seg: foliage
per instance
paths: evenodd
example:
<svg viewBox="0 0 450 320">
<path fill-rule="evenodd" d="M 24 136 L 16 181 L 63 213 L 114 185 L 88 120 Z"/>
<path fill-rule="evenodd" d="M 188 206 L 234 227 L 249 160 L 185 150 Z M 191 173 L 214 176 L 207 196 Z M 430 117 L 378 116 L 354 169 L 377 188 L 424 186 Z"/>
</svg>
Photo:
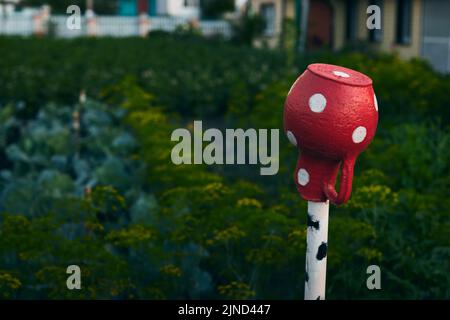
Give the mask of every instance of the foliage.
<svg viewBox="0 0 450 320">
<path fill-rule="evenodd" d="M 126 76 L 133 75 L 146 91 L 156 93 L 157 103 L 184 116 L 204 117 L 221 115 L 225 110 L 234 87 L 240 85 L 251 94 L 258 91 L 266 84 L 275 80 L 283 72 L 283 58 L 281 54 L 244 47 L 235 47 L 219 40 L 206 41 L 198 37 L 178 35 L 171 36 L 159 33 L 152 33 L 148 39 L 128 38 L 119 40 L 107 38 L 94 39 L 84 38 L 68 40 L 58 39 L 40 39 L 0 38 L 0 47 L 9 48 L 3 51 L 0 61 L 0 77 L 2 81 L 0 88 L 0 104 L 11 102 L 24 104 L 23 114 L 35 114 L 40 105 L 50 102 L 73 104 L 77 102 L 79 92 L 84 89 L 89 96 L 97 98 L 105 88 L 113 85 Z"/>
<path fill-rule="evenodd" d="M 233 33 L 233 41 L 238 44 L 251 45 L 255 39 L 262 35 L 266 25 L 266 23 L 263 17 L 259 15 L 251 13 L 246 10 L 238 20 L 232 21 Z"/>
<path fill-rule="evenodd" d="M 291 18 L 284 18 L 282 22 L 282 32 L 280 36 L 280 42 L 279 46 L 281 50 L 285 51 L 286 55 L 287 63 L 290 67 L 295 64 L 295 59 L 298 42 L 298 32 L 296 24 L 295 19 Z"/>
<path fill-rule="evenodd" d="M 280 172 L 275 176 L 258 176 L 256 168 L 227 168 L 198 165 L 173 165 L 170 160 L 172 131 L 180 126 L 192 130 L 191 117 L 198 117 L 219 127 L 282 128 L 283 101 L 299 71 L 276 65 L 282 54 L 230 46 L 221 42 L 210 42 L 194 37 L 168 39 L 159 36 L 148 43 L 132 39 L 84 39 L 75 41 L 0 39 L 1 43 L 11 43 L 11 52 L 6 54 L 0 72 L 8 81 L 0 83 L 0 92 L 7 104 L 0 109 L 0 218 L 0 298 L 112 298 L 116 299 L 215 298 L 249 299 L 258 298 L 290 299 L 303 297 L 305 243 L 306 239 L 306 203 L 298 197 L 291 177 L 298 152 L 283 138 L 280 142 Z M 362 70 L 372 77 L 379 104 L 380 122 L 374 142 L 360 157 L 355 169 L 354 190 L 351 200 L 344 206 L 332 209 L 330 222 L 327 294 L 330 299 L 415 298 L 450 298 L 450 250 L 449 193 L 450 134 L 448 124 L 448 77 L 436 75 L 420 61 L 402 62 L 396 57 L 346 53 L 306 57 L 296 63 L 301 71 L 308 62 L 323 60 Z M 73 264 L 80 265 L 82 272 L 82 291 L 66 289 L 66 267 Z M 368 291 L 366 268 L 372 264 L 380 265 L 382 274 L 382 290 Z M 57 48 L 74 53 L 58 60 L 64 71 L 74 73 L 75 80 L 60 72 L 44 52 L 56 54 Z M 17 50 L 26 43 L 37 55 L 26 57 Z M 87 102 L 73 101 L 83 87 L 89 92 Z M 176 59 L 171 50 L 179 50 L 189 42 L 189 49 Z M 89 51 L 94 61 L 86 62 L 79 55 Z M 170 56 L 144 51 L 151 47 Z M 23 58 L 23 67 L 19 68 L 15 53 Z M 151 70 L 151 76 L 142 77 L 143 70 Z M 105 48 L 114 50 L 115 62 Z M 91 79 L 81 85 L 77 84 L 78 79 Z M 27 106 L 32 106 L 34 113 L 27 114 Z M 173 84 L 174 79 L 183 79 L 183 83 Z"/>
<path fill-rule="evenodd" d="M 202 15 L 203 18 L 211 19 L 220 18 L 223 14 L 227 12 L 231 12 L 235 10 L 235 1 L 233 0 L 200 0 Z"/>
</svg>

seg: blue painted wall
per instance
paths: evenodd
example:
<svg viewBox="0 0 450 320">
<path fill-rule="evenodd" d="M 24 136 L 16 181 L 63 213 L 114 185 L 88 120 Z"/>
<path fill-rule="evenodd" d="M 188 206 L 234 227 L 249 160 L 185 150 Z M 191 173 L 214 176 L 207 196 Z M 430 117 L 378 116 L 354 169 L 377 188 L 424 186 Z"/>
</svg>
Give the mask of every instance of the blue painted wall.
<svg viewBox="0 0 450 320">
<path fill-rule="evenodd" d="M 148 11 L 149 16 L 156 16 L 157 14 L 157 3 L 156 5 L 157 0 L 148 0 L 149 2 L 148 7 L 149 13 Z"/>
<path fill-rule="evenodd" d="M 135 16 L 138 14 L 137 9 L 137 1 L 135 0 L 119 0 L 118 9 L 118 14 L 122 16 Z"/>
<path fill-rule="evenodd" d="M 118 0 L 118 15 L 123 16 L 134 16 L 138 14 L 138 11 L 137 0 Z M 157 0 L 147 0 L 148 2 L 148 12 L 149 16 L 156 16 L 158 15 L 157 4 Z"/>
</svg>

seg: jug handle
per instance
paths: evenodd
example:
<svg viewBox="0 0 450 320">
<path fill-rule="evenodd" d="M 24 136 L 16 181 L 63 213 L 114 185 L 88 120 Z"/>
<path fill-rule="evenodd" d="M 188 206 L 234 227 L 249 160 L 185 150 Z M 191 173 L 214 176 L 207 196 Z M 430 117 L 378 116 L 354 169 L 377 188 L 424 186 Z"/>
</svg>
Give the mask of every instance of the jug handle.
<svg viewBox="0 0 450 320">
<path fill-rule="evenodd" d="M 335 186 L 328 182 L 324 183 L 324 192 L 326 196 L 332 204 L 338 205 L 343 204 L 349 200 L 352 189 L 352 184 L 354 167 L 356 158 L 354 157 L 349 157 L 344 159 L 342 165 L 340 186 L 339 193 L 335 190 Z"/>
</svg>

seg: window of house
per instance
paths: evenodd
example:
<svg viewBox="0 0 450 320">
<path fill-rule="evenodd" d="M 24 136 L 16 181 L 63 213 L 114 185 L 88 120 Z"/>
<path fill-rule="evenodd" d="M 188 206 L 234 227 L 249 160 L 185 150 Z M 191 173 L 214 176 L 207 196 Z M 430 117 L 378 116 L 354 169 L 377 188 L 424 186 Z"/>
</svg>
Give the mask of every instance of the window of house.
<svg viewBox="0 0 450 320">
<path fill-rule="evenodd" d="M 264 35 L 269 36 L 271 36 L 275 34 L 275 7 L 273 3 L 270 3 L 266 4 L 262 4 L 260 8 L 260 11 L 261 15 L 264 19 L 266 24 L 264 32 Z"/>
<path fill-rule="evenodd" d="M 411 41 L 412 14 L 412 0 L 397 0 L 397 15 L 396 38 L 396 42 L 399 44 L 409 44 Z"/>
<path fill-rule="evenodd" d="M 357 1 L 355 0 L 347 0 L 346 3 L 346 39 L 349 40 L 356 40 L 357 32 Z"/>
<path fill-rule="evenodd" d="M 379 7 L 380 8 L 381 28 L 382 29 L 373 29 L 369 30 L 369 41 L 372 42 L 381 42 L 382 40 L 383 35 L 382 31 L 383 25 L 382 26 L 383 16 L 383 0 L 371 0 L 370 3 L 370 5 L 375 5 Z"/>
</svg>

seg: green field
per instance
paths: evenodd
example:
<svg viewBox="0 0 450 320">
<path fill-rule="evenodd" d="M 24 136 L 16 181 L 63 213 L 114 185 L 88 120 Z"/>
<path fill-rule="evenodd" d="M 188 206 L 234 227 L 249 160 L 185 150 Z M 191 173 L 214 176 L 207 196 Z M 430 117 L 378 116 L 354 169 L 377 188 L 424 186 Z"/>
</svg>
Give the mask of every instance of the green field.
<svg viewBox="0 0 450 320">
<path fill-rule="evenodd" d="M 331 208 L 330 217 L 327 288 L 327 299 L 450 299 L 450 78 L 435 73 L 422 61 L 402 61 L 396 56 L 354 52 L 320 53 L 293 58 L 285 52 L 235 46 L 219 40 L 206 40 L 193 36 L 155 34 L 146 39 L 79 39 L 75 40 L 0 38 L 1 57 L 0 62 L 0 298 L 163 299 L 174 298 L 303 299 L 306 222 L 306 202 L 299 198 L 292 177 L 298 153 L 282 135 L 280 143 L 280 170 L 276 176 L 259 176 L 259 166 L 233 166 L 173 165 L 170 159 L 172 130 L 181 127 L 192 128 L 192 120 L 203 120 L 204 126 L 224 128 L 282 128 L 283 103 L 291 84 L 310 62 L 333 63 L 358 70 L 372 77 L 378 100 L 380 121 L 375 139 L 356 164 L 352 198 L 345 206 Z M 82 272 L 82 290 L 66 290 L 67 265 L 80 265 Z M 368 290 L 366 268 L 373 264 L 381 266 L 382 290 Z M 80 91 L 87 92 L 87 102 L 79 102 Z"/>
</svg>

